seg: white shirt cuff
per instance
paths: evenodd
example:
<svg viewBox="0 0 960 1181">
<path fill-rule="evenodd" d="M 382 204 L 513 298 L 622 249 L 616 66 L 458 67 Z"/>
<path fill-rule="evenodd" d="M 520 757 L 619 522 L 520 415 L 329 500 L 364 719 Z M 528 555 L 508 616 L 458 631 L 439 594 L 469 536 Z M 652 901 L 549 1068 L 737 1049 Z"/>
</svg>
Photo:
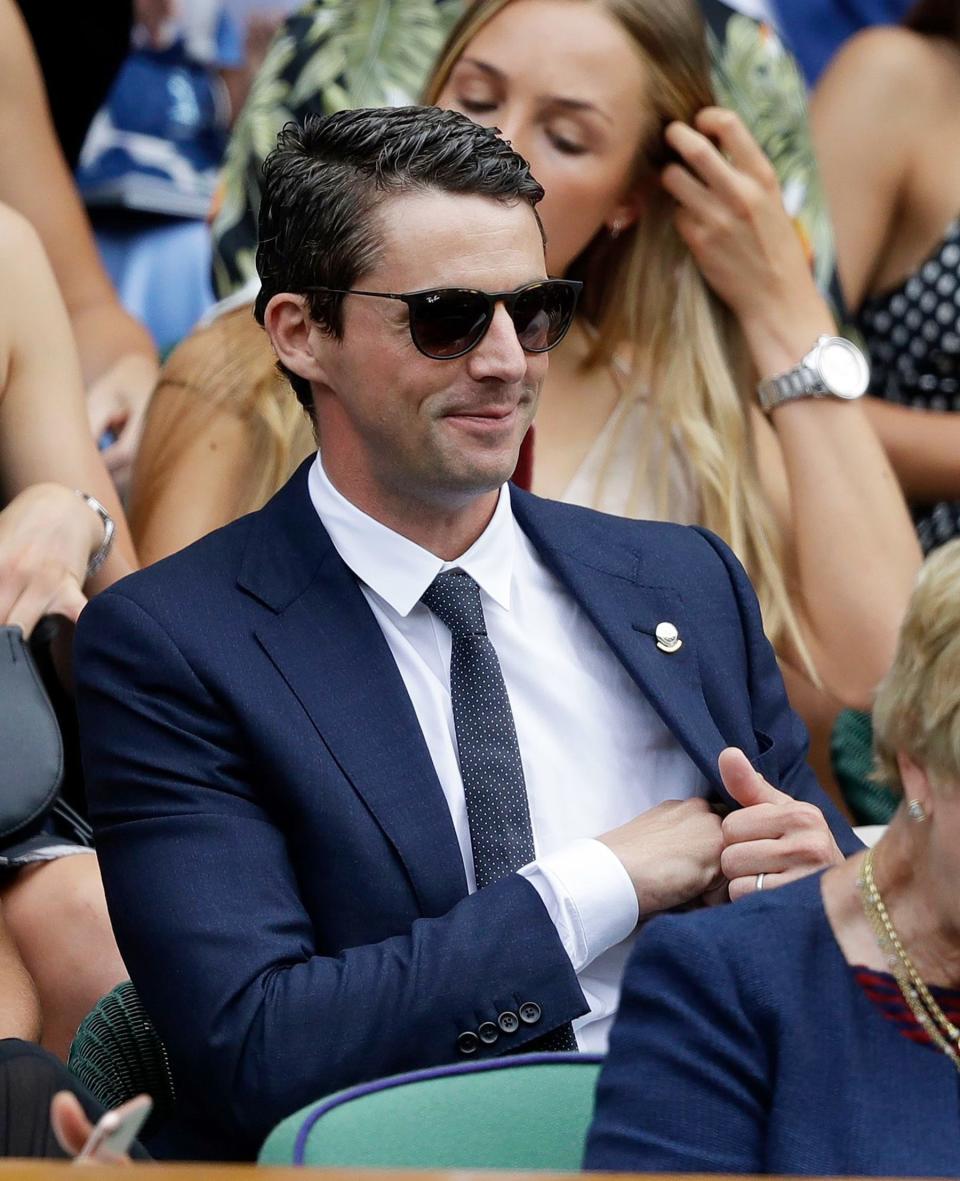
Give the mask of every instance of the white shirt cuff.
<svg viewBox="0 0 960 1181">
<path fill-rule="evenodd" d="M 625 868 L 613 852 L 603 843 L 593 839 L 581 838 L 521 868 L 517 872 L 531 882 L 539 894 L 558 933 L 575 972 L 579 972 L 605 951 L 628 937 L 637 925 L 639 912 L 635 889 Z"/>
</svg>

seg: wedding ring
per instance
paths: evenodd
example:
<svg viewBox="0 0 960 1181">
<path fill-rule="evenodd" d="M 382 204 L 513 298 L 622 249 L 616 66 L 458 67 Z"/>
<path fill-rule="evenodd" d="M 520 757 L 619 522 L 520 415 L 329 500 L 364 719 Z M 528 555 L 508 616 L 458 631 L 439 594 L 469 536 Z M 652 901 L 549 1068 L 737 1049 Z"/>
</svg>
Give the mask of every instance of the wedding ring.
<svg viewBox="0 0 960 1181">
<path fill-rule="evenodd" d="M 759 891 L 763 890 L 764 884 L 765 872 L 757 873 L 756 882 L 756 890 Z"/>
</svg>

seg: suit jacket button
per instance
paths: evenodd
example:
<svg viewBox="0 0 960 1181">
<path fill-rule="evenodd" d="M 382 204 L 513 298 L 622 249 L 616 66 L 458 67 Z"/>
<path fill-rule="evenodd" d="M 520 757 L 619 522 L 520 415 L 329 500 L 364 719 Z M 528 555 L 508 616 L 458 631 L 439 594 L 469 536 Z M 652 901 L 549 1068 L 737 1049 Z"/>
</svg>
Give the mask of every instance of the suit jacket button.
<svg viewBox="0 0 960 1181">
<path fill-rule="evenodd" d="M 519 1026 L 519 1019 L 516 1013 L 509 1011 L 505 1011 L 499 1015 L 498 1020 L 499 1027 L 504 1033 L 509 1034 L 515 1033 Z"/>
<path fill-rule="evenodd" d="M 479 1040 L 476 1034 L 471 1031 L 464 1031 L 457 1037 L 457 1045 L 461 1054 L 468 1055 L 475 1053 L 479 1044 Z"/>
<path fill-rule="evenodd" d="M 480 1024 L 477 1032 L 481 1041 L 486 1045 L 490 1045 L 496 1042 L 499 1037 L 499 1031 L 497 1025 L 490 1021 Z"/>
<path fill-rule="evenodd" d="M 535 1002 L 525 1002 L 519 1008 L 519 1015 L 520 1019 L 524 1024 L 531 1025 L 536 1023 L 540 1020 L 542 1013 L 541 1007 Z"/>
</svg>

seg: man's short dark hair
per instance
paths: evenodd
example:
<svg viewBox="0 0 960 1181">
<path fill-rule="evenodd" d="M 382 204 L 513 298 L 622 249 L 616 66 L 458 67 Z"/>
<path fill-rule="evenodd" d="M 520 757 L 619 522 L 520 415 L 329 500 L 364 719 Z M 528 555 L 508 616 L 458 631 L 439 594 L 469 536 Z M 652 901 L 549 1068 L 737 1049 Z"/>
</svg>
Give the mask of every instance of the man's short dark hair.
<svg viewBox="0 0 960 1181">
<path fill-rule="evenodd" d="M 508 204 L 526 200 L 534 208 L 544 193 L 530 172 L 529 165 L 491 128 L 479 126 L 461 114 L 432 107 L 351 109 L 324 117 L 308 116 L 302 127 L 289 122 L 278 136 L 278 146 L 264 161 L 256 265 L 262 283 L 253 314 L 262 325 L 267 302 L 278 292 L 304 292 L 312 317 L 321 329 L 339 339 L 342 333 L 342 296 L 308 291 L 311 285 L 347 289 L 378 264 L 383 241 L 376 211 L 387 195 L 432 190 L 457 194 L 488 196 Z M 308 381 L 284 370 L 303 406 L 312 411 L 312 398 Z"/>
</svg>

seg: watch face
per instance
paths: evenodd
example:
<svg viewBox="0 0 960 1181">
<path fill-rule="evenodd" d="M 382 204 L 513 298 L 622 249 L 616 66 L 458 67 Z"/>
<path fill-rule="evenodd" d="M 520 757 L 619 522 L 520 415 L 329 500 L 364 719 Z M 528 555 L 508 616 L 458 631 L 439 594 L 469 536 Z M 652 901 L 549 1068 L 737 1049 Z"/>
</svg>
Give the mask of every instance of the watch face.
<svg viewBox="0 0 960 1181">
<path fill-rule="evenodd" d="M 869 379 L 869 368 L 863 355 L 857 347 L 843 338 L 829 338 L 821 344 L 817 357 L 817 363 L 821 379 L 828 390 L 836 396 L 850 399 L 859 397 L 866 391 Z"/>
</svg>

